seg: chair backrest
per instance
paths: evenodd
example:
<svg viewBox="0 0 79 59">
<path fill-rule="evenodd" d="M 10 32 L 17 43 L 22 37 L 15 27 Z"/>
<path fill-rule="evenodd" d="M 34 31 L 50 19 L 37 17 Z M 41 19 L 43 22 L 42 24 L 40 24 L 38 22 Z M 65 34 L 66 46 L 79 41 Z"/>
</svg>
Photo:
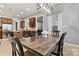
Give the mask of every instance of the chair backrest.
<svg viewBox="0 0 79 59">
<path fill-rule="evenodd" d="M 12 40 L 13 36 L 14 36 L 12 32 L 8 31 L 7 34 L 10 42 L 12 42 Z"/>
<path fill-rule="evenodd" d="M 66 34 L 66 32 L 62 34 L 59 41 L 59 44 L 62 45 Z"/>
<path fill-rule="evenodd" d="M 59 55 L 62 51 L 63 54 L 63 46 L 64 38 L 66 34 L 66 32 L 62 34 L 58 43 L 58 53 Z"/>
<path fill-rule="evenodd" d="M 20 56 L 24 56 L 23 46 L 22 45 L 19 39 L 20 38 L 15 38 L 14 41 L 17 46 L 16 47 L 16 53 L 20 54 L 18 55 Z"/>
<path fill-rule="evenodd" d="M 37 34 L 40 35 L 41 35 L 42 30 L 37 30 Z"/>
<path fill-rule="evenodd" d="M 22 45 L 19 39 L 20 38 L 12 38 L 10 34 L 11 33 L 8 33 L 8 37 L 12 47 L 12 56 L 16 56 L 18 54 L 20 56 L 24 56 L 24 53 Z"/>
</svg>

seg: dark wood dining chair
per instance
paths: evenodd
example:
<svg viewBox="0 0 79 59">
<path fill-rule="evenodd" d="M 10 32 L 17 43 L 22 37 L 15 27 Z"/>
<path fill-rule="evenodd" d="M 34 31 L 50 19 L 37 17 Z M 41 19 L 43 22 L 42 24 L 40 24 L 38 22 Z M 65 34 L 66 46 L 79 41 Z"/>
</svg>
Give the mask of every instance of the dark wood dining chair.
<svg viewBox="0 0 79 59">
<path fill-rule="evenodd" d="M 56 48 L 50 53 L 57 56 L 63 56 L 63 50 L 64 38 L 66 34 L 66 32 L 62 34 L 59 41 L 56 46 Z"/>
<path fill-rule="evenodd" d="M 11 42 L 12 46 L 12 55 L 15 56 L 18 54 L 20 56 L 24 56 L 24 53 L 22 45 L 19 40 L 19 38 L 14 38 L 13 42 Z"/>
<path fill-rule="evenodd" d="M 12 48 L 12 56 L 34 56 L 36 55 L 28 50 L 24 52 L 23 47 L 19 39 L 19 38 L 16 37 L 16 38 L 11 37 L 10 34 L 8 34 L 9 40 L 11 44 Z"/>
<path fill-rule="evenodd" d="M 53 32 L 53 36 L 59 37 L 59 32 L 61 31 L 51 31 Z"/>
<path fill-rule="evenodd" d="M 37 35 L 43 35 L 40 33 L 44 30 L 37 30 Z"/>
<path fill-rule="evenodd" d="M 24 56 L 24 54 L 22 46 L 19 40 L 19 38 L 17 38 L 11 37 L 10 33 L 8 33 L 8 37 L 12 47 L 12 56 L 20 55 L 18 56 Z"/>
</svg>

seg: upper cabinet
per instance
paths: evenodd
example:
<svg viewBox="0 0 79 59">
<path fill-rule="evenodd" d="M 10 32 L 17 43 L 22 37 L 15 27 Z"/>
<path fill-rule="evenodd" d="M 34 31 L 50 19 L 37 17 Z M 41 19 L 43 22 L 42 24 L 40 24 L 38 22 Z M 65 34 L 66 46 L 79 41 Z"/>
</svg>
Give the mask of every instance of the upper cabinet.
<svg viewBox="0 0 79 59">
<path fill-rule="evenodd" d="M 30 19 L 29 17 L 29 27 L 34 28 L 36 27 L 36 18 L 35 17 L 31 17 Z"/>
<path fill-rule="evenodd" d="M 2 24 L 2 22 L 1 17 L 0 19 L 0 28 Z"/>
<path fill-rule="evenodd" d="M 2 19 L 2 23 L 5 24 L 12 24 L 13 22 L 13 20 L 9 18 L 0 18 Z"/>
</svg>

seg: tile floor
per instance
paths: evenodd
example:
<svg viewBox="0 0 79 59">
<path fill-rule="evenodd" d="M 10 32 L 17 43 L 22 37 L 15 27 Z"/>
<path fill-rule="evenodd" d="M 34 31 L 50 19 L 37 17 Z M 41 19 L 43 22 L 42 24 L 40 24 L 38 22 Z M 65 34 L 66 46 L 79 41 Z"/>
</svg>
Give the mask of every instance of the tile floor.
<svg viewBox="0 0 79 59">
<path fill-rule="evenodd" d="M 12 53 L 11 49 L 11 46 L 9 41 L 7 40 L 9 39 L 0 39 L 1 44 L 0 47 L 0 56 L 11 56 L 11 51 Z M 77 46 L 76 46 L 69 44 L 64 44 L 64 56 L 79 56 L 79 47 Z"/>
</svg>

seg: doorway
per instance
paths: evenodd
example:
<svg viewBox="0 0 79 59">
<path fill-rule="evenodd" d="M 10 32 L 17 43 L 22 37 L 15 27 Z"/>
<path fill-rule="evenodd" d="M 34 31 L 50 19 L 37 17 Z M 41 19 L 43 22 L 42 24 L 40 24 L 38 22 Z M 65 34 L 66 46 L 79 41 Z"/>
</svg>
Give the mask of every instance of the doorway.
<svg viewBox="0 0 79 59">
<path fill-rule="evenodd" d="M 38 18 L 37 16 L 37 30 L 42 30 L 43 32 L 43 16 L 39 16 Z"/>
</svg>

